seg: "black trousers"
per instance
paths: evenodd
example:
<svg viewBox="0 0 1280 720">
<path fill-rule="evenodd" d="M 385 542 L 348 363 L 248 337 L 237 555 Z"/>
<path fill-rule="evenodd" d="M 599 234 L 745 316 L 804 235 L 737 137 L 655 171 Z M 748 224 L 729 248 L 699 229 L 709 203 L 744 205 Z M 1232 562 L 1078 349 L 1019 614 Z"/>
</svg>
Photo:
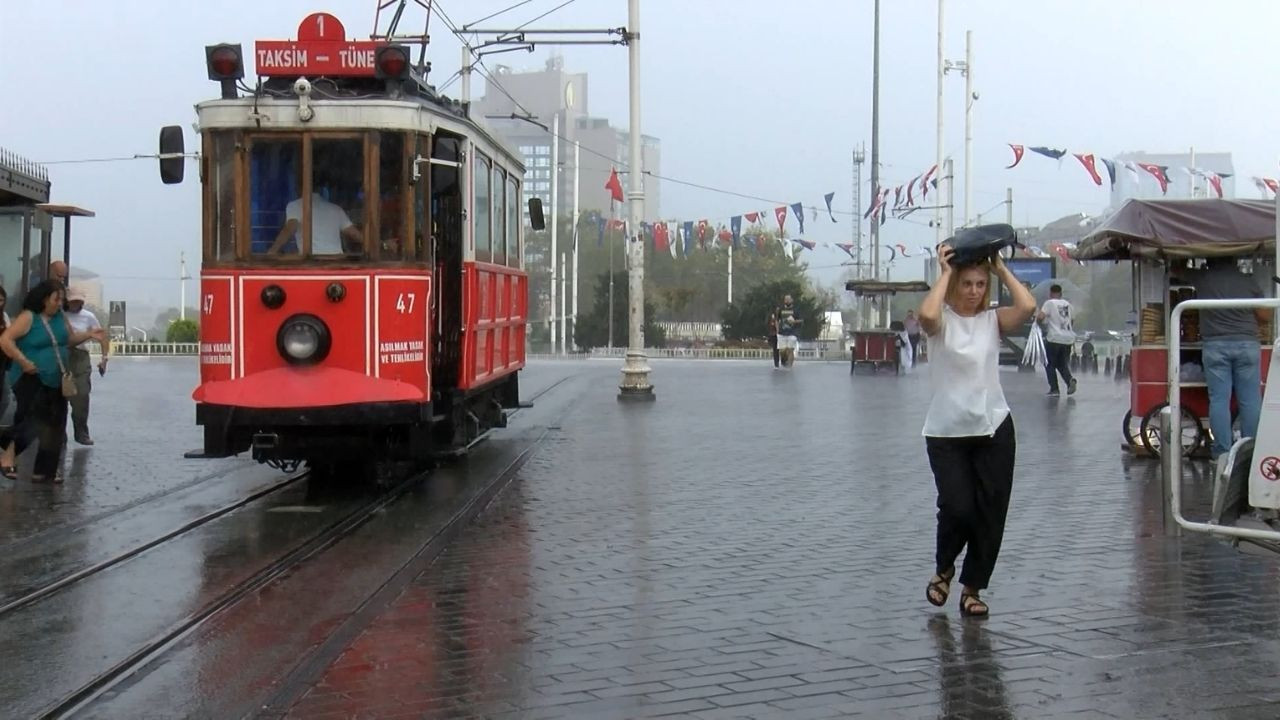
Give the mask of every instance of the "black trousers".
<svg viewBox="0 0 1280 720">
<path fill-rule="evenodd" d="M 1069 367 L 1072 345 L 1067 343 L 1046 342 L 1046 371 L 1051 392 L 1059 392 L 1058 375 L 1060 374 L 1063 380 L 1069 384 L 1073 378 Z"/>
<path fill-rule="evenodd" d="M 33 473 L 51 480 L 57 472 L 64 438 L 67 415 L 67 401 L 62 395 L 60 388 L 51 388 L 43 384 L 36 375 L 23 374 L 13 387 L 16 404 L 12 437 L 15 447 L 15 455 L 20 455 L 32 442 L 39 441 Z"/>
<path fill-rule="evenodd" d="M 773 364 L 775 368 L 780 366 L 780 354 L 778 346 L 778 337 L 775 333 L 769 336 L 769 342 L 772 350 Z"/>
<path fill-rule="evenodd" d="M 1016 446 L 1014 423 L 1010 415 L 992 436 L 956 437 L 926 437 L 926 447 L 938 494 L 937 507 L 936 571 L 941 574 L 949 570 L 966 546 L 967 551 L 960 579 L 961 584 L 979 589 L 987 588 L 1000 549 L 1012 486 Z"/>
</svg>

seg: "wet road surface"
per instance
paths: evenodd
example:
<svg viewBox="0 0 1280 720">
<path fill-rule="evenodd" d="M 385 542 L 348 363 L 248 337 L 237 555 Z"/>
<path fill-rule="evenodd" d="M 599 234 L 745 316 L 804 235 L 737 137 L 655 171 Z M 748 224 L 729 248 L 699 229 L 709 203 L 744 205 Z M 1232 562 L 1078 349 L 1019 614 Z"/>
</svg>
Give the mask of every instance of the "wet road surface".
<svg viewBox="0 0 1280 720">
<path fill-rule="evenodd" d="M 1117 451 L 1128 386 L 1086 377 L 1076 398 L 1050 401 L 1038 374 L 1003 375 L 1019 434 L 1019 466 L 1004 548 L 988 594 L 994 615 L 986 621 L 963 621 L 954 602 L 936 611 L 922 597 L 931 569 L 934 494 L 919 432 L 927 402 L 927 377 L 852 377 L 844 365 L 802 364 L 792 372 L 773 372 L 761 363 L 654 363 L 658 402 L 637 408 L 615 403 L 616 367 L 584 366 L 591 389 L 498 501 L 337 658 L 290 711 L 295 718 L 396 717 L 622 718 L 663 715 L 703 718 L 935 717 L 980 718 L 1274 718 L 1280 715 L 1280 575 L 1275 557 L 1252 557 L 1197 535 L 1174 541 L 1161 536 L 1156 465 L 1125 460 Z M 1205 483 L 1192 472 L 1187 491 L 1203 500 Z"/>
<path fill-rule="evenodd" d="M 164 647 L 79 710 L 84 717 L 643 717 L 1177 717 L 1272 718 L 1280 716 L 1280 570 L 1275 557 L 1246 555 L 1200 535 L 1174 540 L 1161 536 L 1158 467 L 1117 452 L 1128 385 L 1086 377 L 1076 398 L 1048 401 L 1038 375 L 1003 375 L 1019 434 L 1019 466 L 1006 540 L 988 598 L 992 619 L 962 621 L 953 602 L 940 612 L 923 602 L 924 585 L 931 571 L 933 491 L 919 431 L 928 397 L 926 377 L 850 377 L 845 364 L 803 363 L 789 373 L 758 362 L 655 362 L 658 403 L 636 407 L 616 403 L 617 361 L 535 363 L 523 377 L 522 397 L 559 384 L 462 464 L 441 470 L 351 533 Z M 8 677 L 0 675 L 0 708 L 32 709 L 108 665 L 111 657 L 279 554 L 353 496 L 294 498 L 301 484 L 50 598 L 0 617 Z M 180 359 L 158 373 L 181 398 L 169 404 L 154 375 L 137 374 L 150 388 L 115 396 L 156 406 L 137 423 L 170 427 L 168 446 L 152 438 L 152 456 L 129 458 L 130 425 L 94 424 L 97 441 L 65 488 L 0 488 L 0 508 L 8 545 L 0 597 L 9 598 L 60 573 L 282 477 L 242 459 L 211 462 L 176 459 L 197 442 Z M 1191 515 L 1202 514 L 1207 480 L 1194 465 L 1187 478 Z"/>
</svg>

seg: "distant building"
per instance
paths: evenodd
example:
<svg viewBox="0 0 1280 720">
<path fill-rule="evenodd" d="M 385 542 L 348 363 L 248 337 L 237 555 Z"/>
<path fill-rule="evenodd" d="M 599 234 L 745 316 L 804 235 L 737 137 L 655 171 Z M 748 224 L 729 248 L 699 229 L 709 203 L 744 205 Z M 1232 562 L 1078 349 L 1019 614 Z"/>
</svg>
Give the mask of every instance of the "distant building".
<svg viewBox="0 0 1280 720">
<path fill-rule="evenodd" d="M 107 307 L 104 297 L 104 291 L 101 279 L 98 274 L 83 268 L 78 267 L 72 264 L 69 273 L 69 282 L 71 287 L 81 290 L 86 295 L 86 305 L 105 312 Z M 104 325 L 108 319 L 100 316 L 100 320 Z"/>
<path fill-rule="evenodd" d="M 611 170 L 617 168 L 625 191 L 629 186 L 623 168 L 629 164 L 629 131 L 615 127 L 606 119 L 589 116 L 587 74 L 565 72 L 562 58 L 553 55 L 542 70 L 519 72 L 502 65 L 495 66 L 493 75 L 501 90 L 490 83 L 482 97 L 472 103 L 472 116 L 480 118 L 522 154 L 527 168 L 524 187 L 526 198 L 538 197 L 550 210 L 552 139 L 550 131 L 558 114 L 560 139 L 559 152 L 560 173 L 557 203 L 559 213 L 567 214 L 572 211 L 574 173 L 573 158 L 575 142 L 581 144 L 579 176 L 579 210 L 609 210 L 609 196 L 604 187 Z M 661 172 L 660 139 L 646 135 L 642 139 L 642 160 L 645 170 L 655 175 Z M 645 182 L 645 219 L 661 218 L 659 180 L 647 175 Z M 511 114 L 524 115 L 527 109 L 535 123 L 510 118 Z"/>
</svg>

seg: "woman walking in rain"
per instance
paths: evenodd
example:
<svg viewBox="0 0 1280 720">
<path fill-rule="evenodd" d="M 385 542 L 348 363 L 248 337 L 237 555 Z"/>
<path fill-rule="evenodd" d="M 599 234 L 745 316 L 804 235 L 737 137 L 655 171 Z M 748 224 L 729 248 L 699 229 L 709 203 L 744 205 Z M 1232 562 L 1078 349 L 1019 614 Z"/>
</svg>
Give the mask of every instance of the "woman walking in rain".
<svg viewBox="0 0 1280 720">
<path fill-rule="evenodd" d="M 920 307 L 919 320 L 929 340 L 933 393 L 923 431 L 937 490 L 936 572 L 925 589 L 929 603 L 942 607 L 948 598 L 958 556 L 967 548 L 962 574 L 961 613 L 967 616 L 986 616 L 990 611 L 979 595 L 988 585 L 1001 544 L 1013 478 L 1016 442 L 1014 424 L 1001 387 L 998 364 L 1001 334 L 1019 329 L 1036 310 L 1035 298 L 1013 275 L 998 256 L 954 267 L 955 250 L 945 243 L 937 247 L 941 276 Z M 990 309 L 990 277 L 993 272 L 1010 291 L 1013 306 Z"/>
<path fill-rule="evenodd" d="M 72 331 L 63 313 L 63 287 L 58 281 L 41 282 L 30 290 L 24 299 L 23 310 L 0 336 L 0 348 L 13 361 L 6 378 L 12 385 L 17 404 L 12 431 L 16 455 L 20 455 L 32 442 L 39 442 L 32 481 L 60 481 L 58 470 L 66 421 L 67 399 L 64 393 L 64 377 L 69 381 L 67 349 L 88 339 L 102 340 L 106 335 L 102 329 L 81 333 Z M 15 468 L 9 462 L 0 471 L 11 479 L 16 478 Z"/>
</svg>

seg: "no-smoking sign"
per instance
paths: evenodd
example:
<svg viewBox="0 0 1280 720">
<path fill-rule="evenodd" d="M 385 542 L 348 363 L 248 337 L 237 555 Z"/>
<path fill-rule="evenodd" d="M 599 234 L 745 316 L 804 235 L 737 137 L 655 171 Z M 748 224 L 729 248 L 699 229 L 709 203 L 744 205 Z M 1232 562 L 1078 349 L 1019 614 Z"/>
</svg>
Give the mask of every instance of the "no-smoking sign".
<svg viewBox="0 0 1280 720">
<path fill-rule="evenodd" d="M 1270 456 L 1264 459 L 1260 465 L 1260 471 L 1263 477 L 1270 481 L 1275 481 L 1280 480 L 1280 457 Z"/>
</svg>

